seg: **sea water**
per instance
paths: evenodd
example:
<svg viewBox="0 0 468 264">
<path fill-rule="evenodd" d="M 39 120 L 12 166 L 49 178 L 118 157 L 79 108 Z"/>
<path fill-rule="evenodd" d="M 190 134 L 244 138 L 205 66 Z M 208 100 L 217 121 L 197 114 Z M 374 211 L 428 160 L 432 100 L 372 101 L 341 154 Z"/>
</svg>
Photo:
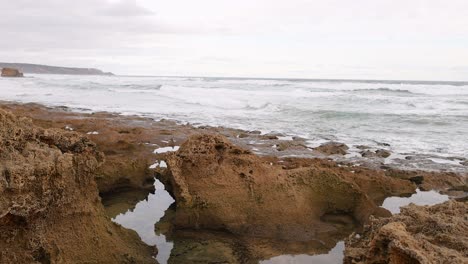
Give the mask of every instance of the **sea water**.
<svg viewBox="0 0 468 264">
<path fill-rule="evenodd" d="M 213 125 L 261 131 L 267 133 L 272 131 L 306 138 L 311 146 L 330 140 L 343 142 L 349 145 L 365 145 L 377 148 L 383 143 L 390 144 L 389 150 L 395 153 L 428 155 L 428 161 L 438 160 L 456 166 L 468 157 L 468 82 L 430 82 L 319 80 L 176 77 L 89 76 L 45 75 L 29 75 L 28 78 L 0 79 L 0 100 L 40 103 L 53 106 L 66 106 L 85 111 L 110 111 L 125 114 L 135 114 L 160 119 L 164 118 L 197 125 Z"/>
</svg>

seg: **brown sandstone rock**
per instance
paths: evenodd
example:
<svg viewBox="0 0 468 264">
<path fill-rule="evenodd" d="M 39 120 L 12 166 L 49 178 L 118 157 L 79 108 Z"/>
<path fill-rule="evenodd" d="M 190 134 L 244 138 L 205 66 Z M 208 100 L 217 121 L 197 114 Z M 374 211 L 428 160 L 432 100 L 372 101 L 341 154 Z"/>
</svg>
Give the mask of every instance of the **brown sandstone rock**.
<svg viewBox="0 0 468 264">
<path fill-rule="evenodd" d="M 468 263 L 468 222 L 467 217 L 468 203 L 450 201 L 443 204 L 432 206 L 420 206 L 412 205 L 402 208 L 401 213 L 390 218 L 374 219 L 370 225 L 366 227 L 362 235 L 358 237 L 351 235 L 346 242 L 345 258 L 344 263 L 348 264 L 355 263 L 385 263 L 396 264 L 413 263 L 417 264 L 430 263 L 447 263 L 456 264 Z"/>
<path fill-rule="evenodd" d="M 380 150 L 376 150 L 375 152 L 378 157 L 386 158 L 390 156 L 391 154 L 391 152 L 387 150 L 383 149 L 378 149 Z"/>
<path fill-rule="evenodd" d="M 139 192 L 142 190 L 152 190 L 154 175 L 148 168 L 156 158 L 152 152 L 156 147 L 145 143 L 149 141 L 158 134 L 154 132 L 151 128 L 145 127 L 150 121 L 136 117 L 131 118 L 123 117 L 108 113 L 97 113 L 89 114 L 75 113 L 70 111 L 65 108 L 49 108 L 35 104 L 17 105 L 15 104 L 4 107 L 18 115 L 31 117 L 35 125 L 45 128 L 55 128 L 63 130 L 68 127 L 79 133 L 86 134 L 97 146 L 97 150 L 105 154 L 105 162 L 97 169 L 96 176 L 96 180 L 100 193 L 105 195 L 130 190 L 135 190 Z M 98 134 L 87 134 L 94 131 Z"/>
<path fill-rule="evenodd" d="M 18 69 L 10 68 L 2 68 L 1 75 L 3 77 L 23 77 L 23 73 L 21 73 Z"/>
<path fill-rule="evenodd" d="M 356 173 L 330 166 L 310 166 L 287 170 L 281 165 L 274 164 L 230 143 L 224 136 L 204 134 L 191 137 L 183 144 L 178 152 L 167 155 L 166 160 L 169 169 L 164 174 L 159 176 L 176 200 L 175 228 L 185 228 L 222 230 L 237 234 L 261 237 L 272 237 L 284 239 L 305 240 L 319 237 L 323 234 L 337 233 L 337 226 L 331 223 L 365 223 L 370 215 L 389 215 L 387 211 L 378 207 L 359 185 L 353 182 Z M 374 178 L 374 185 L 385 183 L 388 177 L 381 175 L 381 178 Z M 363 185 L 371 185 L 370 180 L 362 180 Z M 403 181 L 411 186 L 410 181 Z"/>
<path fill-rule="evenodd" d="M 327 155 L 346 155 L 349 148 L 348 146 L 342 143 L 336 142 L 327 142 L 314 149 L 314 150 L 318 151 Z"/>
<path fill-rule="evenodd" d="M 461 186 L 468 186 L 468 179 L 467 175 L 461 175 L 451 172 L 440 172 L 418 171 L 410 171 L 394 169 L 388 169 L 385 174 L 393 178 L 405 179 L 413 182 L 417 184 L 420 189 L 425 190 L 435 190 L 444 191 L 450 188 Z"/>
<path fill-rule="evenodd" d="M 102 154 L 96 151 L 96 145 L 79 134 L 56 129 L 43 129 L 34 126 L 29 118 L 18 118 L 0 109 L 0 263 L 155 263 L 151 256 L 153 249 L 143 244 L 136 234 L 113 223 L 106 217 L 98 195 L 94 174 L 103 159 Z"/>
</svg>

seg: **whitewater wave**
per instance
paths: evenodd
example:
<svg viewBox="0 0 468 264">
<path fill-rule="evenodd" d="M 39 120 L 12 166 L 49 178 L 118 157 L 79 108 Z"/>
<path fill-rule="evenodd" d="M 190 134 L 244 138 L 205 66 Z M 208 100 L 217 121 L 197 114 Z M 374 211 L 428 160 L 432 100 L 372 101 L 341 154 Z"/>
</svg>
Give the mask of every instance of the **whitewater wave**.
<svg viewBox="0 0 468 264">
<path fill-rule="evenodd" d="M 301 81 L 291 80 L 181 77 L 63 76 L 36 75 L 32 79 L 0 79 L 0 100 L 43 103 L 49 105 L 65 105 L 74 109 L 85 108 L 91 111 L 108 111 L 141 115 L 158 119 L 163 118 L 207 125 L 235 127 L 248 130 L 275 131 L 290 135 L 300 135 L 305 138 L 317 141 L 333 139 L 350 145 L 367 143 L 374 147 L 374 142 L 388 142 L 394 152 L 417 151 L 421 153 L 440 153 L 441 148 L 444 155 L 468 157 L 468 142 L 465 135 L 468 130 L 468 85 L 461 85 L 421 83 L 389 82 L 316 81 L 308 80 Z"/>
<path fill-rule="evenodd" d="M 359 89 L 355 89 L 351 90 L 352 92 L 367 93 L 371 92 L 372 94 L 373 92 L 380 93 L 387 93 L 406 94 L 418 94 L 405 89 L 393 89 L 385 87 L 381 87 L 379 88 L 371 88 Z"/>
</svg>

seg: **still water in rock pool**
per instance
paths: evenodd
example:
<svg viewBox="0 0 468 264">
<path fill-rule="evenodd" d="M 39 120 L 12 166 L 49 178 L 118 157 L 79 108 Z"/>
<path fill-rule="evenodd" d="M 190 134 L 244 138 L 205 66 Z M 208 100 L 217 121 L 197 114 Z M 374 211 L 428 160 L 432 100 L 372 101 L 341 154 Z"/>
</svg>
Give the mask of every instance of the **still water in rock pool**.
<svg viewBox="0 0 468 264">
<path fill-rule="evenodd" d="M 155 225 L 164 216 L 165 212 L 174 201 L 160 181 L 155 180 L 155 194 L 149 194 L 145 199 L 138 202 L 134 208 L 118 215 L 112 219 L 113 221 L 122 225 L 122 226 L 136 231 L 144 242 L 158 248 L 157 260 L 163 264 L 168 262 L 174 247 L 174 243 L 167 240 L 163 234 L 159 235 L 155 234 Z M 261 264 L 278 264 L 295 263 L 299 264 L 306 263 L 342 263 L 344 254 L 343 253 L 345 246 L 344 241 L 340 241 L 326 254 L 309 255 L 305 254 L 291 255 L 288 254 L 276 256 L 269 259 L 260 261 Z M 410 197 L 388 197 L 384 202 L 382 206 L 394 213 L 399 213 L 400 207 L 413 203 L 420 205 L 431 205 L 444 202 L 449 199 L 447 195 L 442 195 L 434 191 L 418 191 Z M 193 254 L 201 257 L 205 260 L 211 256 L 199 256 L 204 252 L 216 251 L 216 248 L 204 249 Z M 214 245 L 206 242 L 206 248 Z"/>
<path fill-rule="evenodd" d="M 432 205 L 442 203 L 449 200 L 449 195 L 443 195 L 435 191 L 422 191 L 417 189 L 415 194 L 414 194 L 409 197 L 389 197 L 384 200 L 382 207 L 388 210 L 393 214 L 400 213 L 400 208 L 407 205 L 411 203 L 418 205 Z"/>
<path fill-rule="evenodd" d="M 174 201 L 167 191 L 165 191 L 164 186 L 160 181 L 156 180 L 154 186 L 155 186 L 155 190 L 154 194 L 149 194 L 147 198 L 136 204 L 135 208 L 117 216 L 111 220 L 126 228 L 131 229 L 136 231 L 142 240 L 144 242 L 149 245 L 158 247 L 158 251 L 157 259 L 159 263 L 167 263 L 171 251 L 173 247 L 173 243 L 167 241 L 165 235 L 155 235 L 155 223 L 159 221 L 163 217 L 165 212 Z"/>
</svg>

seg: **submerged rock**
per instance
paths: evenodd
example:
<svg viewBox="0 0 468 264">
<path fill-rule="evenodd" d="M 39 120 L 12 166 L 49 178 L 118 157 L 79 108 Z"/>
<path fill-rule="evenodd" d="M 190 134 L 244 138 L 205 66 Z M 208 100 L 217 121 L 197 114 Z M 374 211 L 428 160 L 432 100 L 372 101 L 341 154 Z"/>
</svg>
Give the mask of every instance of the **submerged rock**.
<svg viewBox="0 0 468 264">
<path fill-rule="evenodd" d="M 174 221 L 175 229 L 198 229 L 221 230 L 240 235 L 305 241 L 338 232 L 350 225 L 365 223 L 370 215 L 389 215 L 388 211 L 377 206 L 364 190 L 377 190 L 372 186 L 385 184 L 388 193 L 397 185 L 388 177 L 382 175 L 372 178 L 332 166 L 328 163 L 317 162 L 305 167 L 300 167 L 293 169 L 285 169 L 282 165 L 274 164 L 266 158 L 262 158 L 232 144 L 224 137 L 216 135 L 196 135 L 188 139 L 177 152 L 166 155 L 168 169 L 159 177 L 176 201 L 176 210 Z M 404 190 L 411 192 L 414 188 L 410 181 L 395 180 L 402 183 Z M 360 185 L 352 180 L 358 180 Z"/>
<path fill-rule="evenodd" d="M 314 150 L 318 151 L 327 155 L 346 155 L 349 148 L 346 144 L 341 143 L 337 142 L 328 142 L 323 144 L 318 147 L 314 148 Z"/>
<path fill-rule="evenodd" d="M 23 73 L 21 73 L 18 69 L 12 68 L 2 68 L 1 72 L 1 76 L 4 77 L 23 77 Z"/>
<path fill-rule="evenodd" d="M 364 150 L 360 152 L 360 153 L 362 157 L 371 158 L 379 157 L 382 158 L 386 158 L 390 156 L 391 154 L 391 152 L 387 150 L 381 149 L 379 149 L 375 151 L 368 150 Z"/>
<path fill-rule="evenodd" d="M 386 158 L 390 156 L 391 156 L 391 152 L 387 150 L 383 149 L 378 149 L 380 150 L 376 150 L 375 152 L 377 156 L 382 158 Z"/>
<path fill-rule="evenodd" d="M 375 219 L 365 229 L 362 235 L 358 237 L 354 235 L 350 236 L 346 242 L 345 258 L 344 263 L 348 264 L 355 263 L 436 263 L 468 263 L 468 222 L 467 218 L 468 204 L 462 202 L 450 201 L 443 204 L 432 206 L 420 206 L 412 205 L 402 208 L 401 213 L 389 218 Z"/>
<path fill-rule="evenodd" d="M 99 198 L 94 176 L 95 171 L 103 161 L 103 155 L 96 150 L 96 145 L 84 137 L 74 132 L 67 132 L 57 129 L 43 129 L 34 126 L 29 118 L 18 118 L 0 109 L 0 263 L 154 263 L 152 257 L 153 249 L 143 244 L 136 234 L 113 223 L 106 216 Z"/>
</svg>

